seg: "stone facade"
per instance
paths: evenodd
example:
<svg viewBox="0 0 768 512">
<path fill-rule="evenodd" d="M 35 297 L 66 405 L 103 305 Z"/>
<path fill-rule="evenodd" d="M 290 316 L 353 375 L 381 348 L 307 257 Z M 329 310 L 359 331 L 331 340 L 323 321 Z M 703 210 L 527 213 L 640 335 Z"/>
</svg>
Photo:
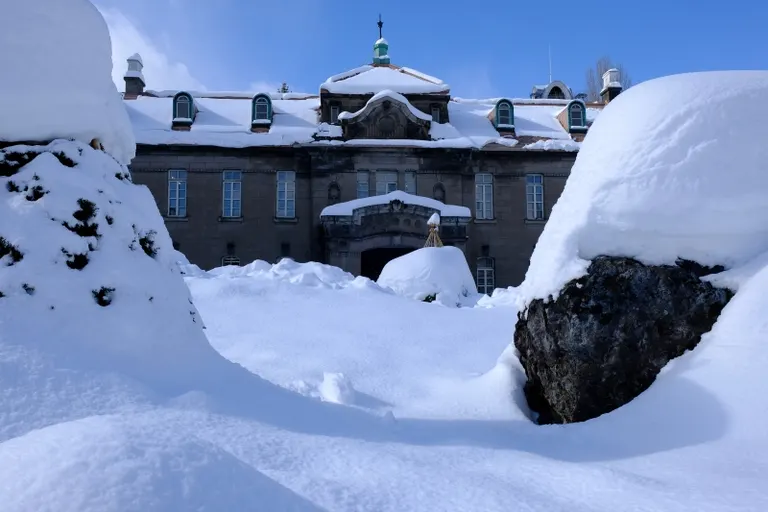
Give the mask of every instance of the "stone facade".
<svg viewBox="0 0 768 512">
<path fill-rule="evenodd" d="M 345 147 L 333 148 L 238 148 L 159 146 L 139 145 L 131 170 L 135 183 L 147 184 L 164 216 L 169 211 L 169 170 L 186 170 L 186 216 L 179 218 L 165 216 L 168 229 L 178 248 L 193 262 L 204 268 L 218 267 L 226 256 L 234 256 L 244 263 L 257 259 L 276 261 L 285 256 L 300 260 L 328 261 L 354 273 L 360 272 L 360 253 L 365 250 L 388 246 L 419 248 L 427 237 L 426 216 L 420 230 L 416 223 L 416 212 L 410 225 L 389 231 L 386 225 L 354 241 L 325 230 L 320 219 L 321 210 L 330 204 L 357 199 L 357 171 L 368 171 L 369 195 L 376 195 L 376 171 L 397 172 L 398 189 L 405 189 L 405 172 L 416 172 L 416 194 L 427 197 L 441 196 L 446 204 L 465 205 L 475 214 L 475 175 L 485 173 L 492 175 L 493 219 L 474 219 L 457 236 L 441 231 L 444 242 L 462 247 L 473 270 L 479 258 L 488 256 L 495 259 L 495 285 L 499 287 L 519 284 L 523 279 L 529 259 L 545 221 L 527 219 L 526 179 L 527 175 L 540 175 L 542 181 L 545 219 L 561 192 L 575 157 L 575 153 L 563 152 L 479 151 L 471 149 Z M 222 218 L 223 173 L 230 170 L 242 171 L 242 216 L 234 219 Z M 295 192 L 296 218 L 284 219 L 276 217 L 277 192 L 276 174 L 277 170 L 291 170 L 296 172 Z M 350 245 L 345 258 L 339 256 L 343 251 L 333 245 L 344 241 Z"/>
</svg>

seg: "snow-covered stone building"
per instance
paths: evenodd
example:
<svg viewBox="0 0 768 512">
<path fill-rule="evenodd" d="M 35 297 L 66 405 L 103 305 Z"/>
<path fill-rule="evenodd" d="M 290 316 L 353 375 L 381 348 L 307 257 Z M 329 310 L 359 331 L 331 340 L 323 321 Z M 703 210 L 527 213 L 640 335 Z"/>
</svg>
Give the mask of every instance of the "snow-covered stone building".
<svg viewBox="0 0 768 512">
<path fill-rule="evenodd" d="M 602 103 L 587 104 L 561 82 L 535 88 L 528 98 L 461 99 L 452 96 L 449 85 L 437 78 L 390 63 L 388 42 L 382 38 L 375 42 L 372 63 L 332 76 L 319 86 L 319 94 L 156 91 L 147 89 L 140 55 L 129 58 L 124 101 L 133 124 L 138 146 L 131 168 L 134 182 L 146 184 L 154 194 L 176 246 L 193 262 L 205 268 L 260 259 L 275 261 L 281 257 L 328 262 L 351 272 L 376 277 L 387 260 L 424 245 L 429 217 L 436 212 L 442 216 L 441 240 L 464 250 L 482 292 L 491 292 L 494 286 L 517 285 L 523 278 L 530 255 L 552 207 L 561 192 L 584 135 L 606 102 L 621 91 L 615 71 L 606 72 Z"/>
</svg>

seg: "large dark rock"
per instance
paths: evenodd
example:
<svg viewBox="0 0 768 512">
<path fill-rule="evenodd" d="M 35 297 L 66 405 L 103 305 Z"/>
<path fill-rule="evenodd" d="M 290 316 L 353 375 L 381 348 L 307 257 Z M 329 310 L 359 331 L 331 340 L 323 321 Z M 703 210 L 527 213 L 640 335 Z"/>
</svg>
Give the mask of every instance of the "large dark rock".
<svg viewBox="0 0 768 512">
<path fill-rule="evenodd" d="M 613 410 L 629 402 L 650 386 L 658 373 L 670 360 L 695 347 L 704 333 L 708 332 L 733 294 L 729 290 L 715 288 L 698 277 L 722 269 L 704 267 L 695 263 L 679 261 L 676 266 L 647 266 L 630 258 L 598 257 L 590 265 L 587 275 L 566 284 L 556 300 L 534 300 L 518 317 L 514 337 L 527 378 L 525 393 L 530 408 L 537 413 L 540 424 L 585 421 Z"/>
</svg>

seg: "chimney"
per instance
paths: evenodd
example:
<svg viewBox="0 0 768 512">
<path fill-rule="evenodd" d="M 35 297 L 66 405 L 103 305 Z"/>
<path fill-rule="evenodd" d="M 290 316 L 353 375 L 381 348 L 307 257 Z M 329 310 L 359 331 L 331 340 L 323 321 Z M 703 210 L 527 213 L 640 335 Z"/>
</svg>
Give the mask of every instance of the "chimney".
<svg viewBox="0 0 768 512">
<path fill-rule="evenodd" d="M 603 87 L 600 93 L 603 103 L 607 104 L 618 96 L 622 92 L 623 87 L 620 81 L 620 73 L 618 69 L 613 68 L 606 71 L 603 75 Z"/>
<path fill-rule="evenodd" d="M 143 74 L 143 62 L 141 57 L 139 54 L 135 54 L 127 59 L 128 68 L 124 76 L 125 84 L 126 82 L 124 98 L 127 99 L 135 99 L 144 93 L 145 84 L 146 85 Z"/>
</svg>

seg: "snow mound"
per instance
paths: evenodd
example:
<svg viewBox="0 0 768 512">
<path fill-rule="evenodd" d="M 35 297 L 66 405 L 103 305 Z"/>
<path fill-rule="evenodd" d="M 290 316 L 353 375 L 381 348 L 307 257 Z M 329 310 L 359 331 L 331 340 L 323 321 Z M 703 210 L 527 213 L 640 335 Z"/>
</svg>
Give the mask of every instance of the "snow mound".
<svg viewBox="0 0 768 512">
<path fill-rule="evenodd" d="M 355 397 L 355 390 L 350 380 L 342 373 L 331 373 L 325 372 L 323 376 L 323 380 L 319 388 L 320 393 L 324 401 L 340 404 L 350 404 L 354 403 Z"/>
<path fill-rule="evenodd" d="M 614 100 L 596 120 L 585 139 L 565 187 L 536 246 L 521 292 L 521 304 L 556 293 L 566 282 L 583 274 L 590 260 L 599 255 L 633 257 L 647 264 L 673 264 L 678 257 L 707 265 L 740 266 L 768 248 L 768 174 L 764 168 L 768 157 L 768 145 L 758 143 L 768 135 L 768 127 L 763 121 L 768 115 L 768 71 L 728 71 L 681 74 L 652 80 L 630 88 Z"/>
<path fill-rule="evenodd" d="M 45 146 L 12 146 L 0 151 L 0 341 L 0 353 L 17 377 L 1 381 L 5 406 L 18 399 L 23 402 L 35 382 L 68 382 L 72 387 L 109 378 L 141 383 L 156 392 L 172 394 L 219 384 L 230 371 L 242 368 L 225 360 L 209 344 L 202 330 L 203 324 L 178 269 L 178 257 L 149 189 L 132 184 L 125 168 L 107 154 L 80 142 L 57 140 Z M 48 387 L 36 390 L 47 411 L 55 411 L 70 394 Z M 4 421 L 24 421 L 23 417 L 8 415 Z"/>
<path fill-rule="evenodd" d="M 6 512 L 40 511 L 73 512 L 89 512 L 227 510 L 242 510 L 245 504 L 258 505 L 260 510 L 301 511 L 318 511 L 317 507 L 220 448 L 208 442 L 182 435 L 151 419 L 126 421 L 118 417 L 92 417 L 80 421 L 55 425 L 0 444 L 0 478 L 4 483 L 0 490 L 0 499 Z"/>
<path fill-rule="evenodd" d="M 477 293 L 476 285 L 463 252 L 455 247 L 448 246 L 444 247 L 428 247 L 417 250 L 392 260 L 385 265 L 377 282 L 380 286 L 391 288 L 397 294 L 418 300 L 433 300 L 446 306 L 456 306 L 469 303 Z"/>
<path fill-rule="evenodd" d="M 97 138 L 106 150 L 121 163 L 128 164 L 135 154 L 134 134 L 121 98 L 111 78 L 112 66 L 111 41 L 107 26 L 99 11 L 87 0 L 3 0 L 3 12 L 12 13 L 12 23 L 5 23 L 0 35 L 0 68 L 7 71 L 0 82 L 0 141 L 15 142 L 46 142 L 59 138 L 73 138 L 86 144 Z"/>
<path fill-rule="evenodd" d="M 509 287 L 507 288 L 496 288 L 493 292 L 491 296 L 485 295 L 477 302 L 477 306 L 485 308 L 500 307 L 515 307 L 518 305 L 519 293 L 518 287 Z"/>
</svg>

